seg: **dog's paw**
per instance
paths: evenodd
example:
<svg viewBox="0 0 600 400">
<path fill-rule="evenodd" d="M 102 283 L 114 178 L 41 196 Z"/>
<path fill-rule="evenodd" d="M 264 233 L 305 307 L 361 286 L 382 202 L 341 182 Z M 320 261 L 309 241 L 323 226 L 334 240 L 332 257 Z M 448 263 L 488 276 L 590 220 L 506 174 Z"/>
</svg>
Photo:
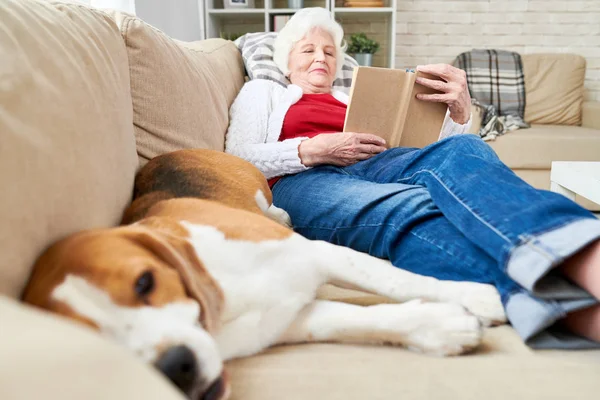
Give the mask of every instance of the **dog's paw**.
<svg viewBox="0 0 600 400">
<path fill-rule="evenodd" d="M 459 355 L 473 350 L 481 343 L 482 333 L 482 328 L 477 318 L 458 304 L 448 303 L 425 303 L 420 300 L 415 300 L 402 304 L 382 304 L 371 306 L 386 314 L 384 326 L 387 333 L 383 338 L 383 342 L 403 346 L 418 352 L 438 356 L 450 356 Z"/>
<path fill-rule="evenodd" d="M 460 297 L 459 304 L 466 308 L 470 312 L 477 317 L 483 326 L 494 326 L 503 324 L 507 322 L 506 315 L 498 291 L 491 285 L 475 283 L 461 282 Z"/>
<path fill-rule="evenodd" d="M 419 320 L 408 334 L 406 346 L 412 350 L 435 356 L 453 356 L 466 353 L 478 347 L 482 339 L 482 327 L 477 318 L 458 304 L 444 303 L 421 303 L 419 307 Z"/>
<path fill-rule="evenodd" d="M 266 216 L 281 224 L 282 225 L 287 227 L 291 229 L 293 227 L 291 219 L 288 213 L 284 210 L 272 204 L 265 213 Z"/>
</svg>

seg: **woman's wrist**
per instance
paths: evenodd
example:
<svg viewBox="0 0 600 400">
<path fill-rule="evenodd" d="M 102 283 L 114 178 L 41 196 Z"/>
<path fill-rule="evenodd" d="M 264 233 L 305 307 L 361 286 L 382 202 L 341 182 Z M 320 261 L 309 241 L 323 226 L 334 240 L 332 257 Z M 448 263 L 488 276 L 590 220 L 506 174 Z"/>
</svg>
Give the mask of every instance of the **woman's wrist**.
<svg viewBox="0 0 600 400">
<path fill-rule="evenodd" d="M 454 122 L 460 125 L 464 125 L 468 123 L 470 119 L 470 115 L 462 115 L 454 118 L 452 118 Z"/>
<path fill-rule="evenodd" d="M 470 120 L 471 114 L 471 107 L 469 103 L 465 108 L 461 109 L 460 108 L 460 112 L 455 112 L 453 116 L 452 109 L 450 115 L 450 116 L 454 122 L 461 125 L 465 125 Z"/>
<path fill-rule="evenodd" d="M 305 166 L 310 167 L 316 165 L 316 155 L 313 148 L 311 140 L 309 139 L 301 141 L 298 147 L 298 153 L 301 163 Z"/>
</svg>

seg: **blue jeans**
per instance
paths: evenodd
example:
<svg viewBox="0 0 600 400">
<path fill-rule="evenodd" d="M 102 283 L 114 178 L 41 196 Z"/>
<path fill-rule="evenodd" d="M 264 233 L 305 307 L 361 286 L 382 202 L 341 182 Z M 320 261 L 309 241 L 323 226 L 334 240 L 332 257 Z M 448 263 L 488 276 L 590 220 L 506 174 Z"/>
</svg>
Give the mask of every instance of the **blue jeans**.
<svg viewBox="0 0 600 400">
<path fill-rule="evenodd" d="M 555 267 L 566 258 L 600 237 L 600 221 L 589 212 L 561 195 L 529 186 L 500 161 L 492 149 L 475 135 L 456 135 L 421 149 L 395 148 L 348 167 L 322 166 L 282 178 L 273 187 L 274 204 L 289 212 L 296 231 L 308 238 L 328 241 L 391 260 L 393 265 L 413 272 L 446 280 L 472 281 L 493 284 L 499 290 L 510 322 L 526 343 L 535 348 L 573 348 L 600 347 L 595 343 L 560 330 L 554 323 L 568 313 L 598 303 L 591 295 L 556 273 Z"/>
</svg>

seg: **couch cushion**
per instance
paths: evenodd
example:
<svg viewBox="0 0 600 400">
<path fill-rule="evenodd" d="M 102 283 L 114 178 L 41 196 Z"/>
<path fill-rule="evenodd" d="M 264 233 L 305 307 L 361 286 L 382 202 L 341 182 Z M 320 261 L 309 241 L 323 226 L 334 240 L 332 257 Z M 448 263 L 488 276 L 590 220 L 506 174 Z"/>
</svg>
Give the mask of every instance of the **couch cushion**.
<svg viewBox="0 0 600 400">
<path fill-rule="evenodd" d="M 530 54 L 522 56 L 525 79 L 526 97 L 525 120 L 530 123 L 536 124 L 581 125 L 581 110 L 584 93 L 584 84 L 586 61 L 584 57 L 574 54 L 556 54 Z"/>
<path fill-rule="evenodd" d="M 114 12 L 115 19 L 120 27 L 128 51 L 137 150 L 141 165 L 157 155 L 185 148 L 205 148 L 223 151 L 225 134 L 228 126 L 228 109 L 244 82 L 244 70 L 240 54 L 233 42 L 220 39 L 212 39 L 191 43 L 175 41 L 157 29 L 134 17 Z"/>
<path fill-rule="evenodd" d="M 600 102 L 594 102 L 590 101 L 588 102 L 584 102 L 582 106 L 582 126 L 584 127 L 596 129 L 600 130 Z"/>
<path fill-rule="evenodd" d="M 511 168 L 532 169 L 550 169 L 552 161 L 600 161 L 600 130 L 571 126 L 543 125 L 533 125 L 528 129 L 523 129 L 507 133 L 492 141 L 487 142 L 496 152 L 502 161 Z"/>
<path fill-rule="evenodd" d="M 511 327 L 505 326 L 486 330 L 483 345 L 475 354 L 457 357 L 441 358 L 422 355 L 399 348 L 330 344 L 313 344 L 275 347 L 257 356 L 228 362 L 233 385 L 232 400 L 270 400 L 281 399 L 292 400 L 317 399 L 340 400 L 367 399 L 373 400 L 396 399 L 481 399 L 496 400 L 517 399 L 540 400 L 570 398 L 575 390 L 579 399 L 591 400 L 597 398 L 598 392 L 597 378 L 600 373 L 600 351 L 533 351 L 525 345 Z M 383 300 L 378 296 L 326 286 L 320 290 L 320 297 L 366 305 L 379 303 Z"/>
<path fill-rule="evenodd" d="M 545 351 L 534 352 L 523 345 L 521 340 L 509 326 L 487 329 L 483 345 L 475 354 L 457 357 L 441 358 L 422 355 L 399 348 L 330 344 L 314 344 L 276 347 L 256 356 L 227 363 L 232 380 L 232 400 L 295 400 L 316 399 L 339 400 L 373 400 L 406 399 L 415 400 L 448 399 L 500 400 L 513 399 L 539 400 L 572 398 L 574 392 L 580 400 L 595 400 L 598 396 L 598 376 L 600 372 L 600 351 L 563 352 Z"/>
<path fill-rule="evenodd" d="M 124 208 L 130 200 L 137 161 L 132 123 L 132 113 L 126 51 L 117 26 L 105 13 L 91 10 L 79 5 L 30 0 L 26 1 L 2 1 L 0 8 L 0 180 L 2 191 L 0 198 L 0 292 L 13 296 L 19 295 L 29 275 L 31 266 L 40 252 L 52 242 L 68 234 L 82 229 L 118 224 Z"/>
<path fill-rule="evenodd" d="M 183 396 L 153 369 L 140 362 L 121 347 L 107 341 L 87 328 L 57 316 L 27 307 L 0 296 L 0 315 L 2 315 L 2 328 L 0 332 L 0 374 L 0 399 L 50 399 L 73 400 L 138 399 L 183 400 Z"/>
</svg>

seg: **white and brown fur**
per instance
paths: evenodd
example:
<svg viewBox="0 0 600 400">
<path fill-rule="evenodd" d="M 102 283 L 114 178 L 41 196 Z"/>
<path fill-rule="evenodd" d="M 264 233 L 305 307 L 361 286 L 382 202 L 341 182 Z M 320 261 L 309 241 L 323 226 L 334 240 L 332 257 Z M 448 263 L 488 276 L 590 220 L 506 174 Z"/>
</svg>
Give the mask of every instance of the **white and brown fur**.
<svg viewBox="0 0 600 400">
<path fill-rule="evenodd" d="M 234 156 L 207 150 L 182 150 L 152 159 L 136 176 L 135 200 L 123 216 L 124 226 L 77 233 L 55 244 L 39 258 L 24 295 L 26 301 L 81 321 L 128 348 L 147 362 L 159 364 L 168 350 L 180 345 L 189 349 L 195 358 L 193 382 L 175 382 L 190 398 L 215 399 L 227 397 L 228 386 L 222 362 L 235 358 L 253 355 L 273 345 L 322 341 L 343 343 L 392 344 L 435 355 L 457 355 L 477 347 L 481 340 L 483 325 L 505 322 L 505 318 L 498 294 L 492 286 L 473 283 L 440 281 L 395 268 L 387 261 L 325 242 L 308 240 L 286 227 L 290 222 L 286 213 L 271 205 L 271 193 L 263 176 L 254 166 Z M 317 290 L 326 283 L 382 295 L 399 302 L 366 307 L 316 299 Z"/>
</svg>

